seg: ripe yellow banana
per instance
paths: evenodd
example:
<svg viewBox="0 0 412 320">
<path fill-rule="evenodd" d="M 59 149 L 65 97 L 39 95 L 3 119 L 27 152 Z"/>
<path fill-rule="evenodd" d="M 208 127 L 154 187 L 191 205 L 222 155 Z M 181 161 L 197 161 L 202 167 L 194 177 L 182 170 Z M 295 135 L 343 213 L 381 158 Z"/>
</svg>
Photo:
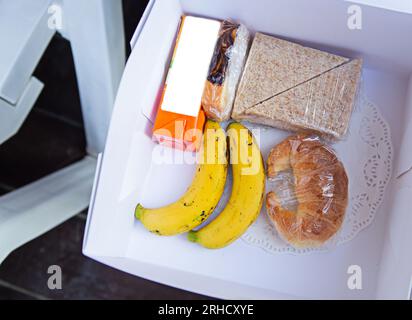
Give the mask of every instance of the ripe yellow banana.
<svg viewBox="0 0 412 320">
<path fill-rule="evenodd" d="M 202 148 L 199 153 L 198 163 L 195 175 L 191 185 L 183 196 L 176 202 L 160 208 L 154 209 L 148 209 L 138 204 L 135 211 L 135 217 L 141 221 L 147 230 L 159 235 L 173 235 L 186 232 L 201 224 L 211 214 L 218 203 L 224 190 L 227 174 L 227 147 L 226 136 L 224 131 L 217 122 L 208 120 L 205 126 Z"/>
<path fill-rule="evenodd" d="M 200 230 L 196 231 L 190 231 L 188 235 L 189 240 L 198 243 L 204 247 L 214 249 L 226 246 L 241 236 L 256 219 L 260 212 L 264 193 L 265 183 L 265 173 L 264 166 L 260 150 L 252 134 L 249 130 L 239 123 L 233 123 L 228 126 L 227 134 L 229 138 L 230 156 L 230 160 L 232 165 L 233 179 L 232 193 L 227 205 L 218 217 Z"/>
</svg>

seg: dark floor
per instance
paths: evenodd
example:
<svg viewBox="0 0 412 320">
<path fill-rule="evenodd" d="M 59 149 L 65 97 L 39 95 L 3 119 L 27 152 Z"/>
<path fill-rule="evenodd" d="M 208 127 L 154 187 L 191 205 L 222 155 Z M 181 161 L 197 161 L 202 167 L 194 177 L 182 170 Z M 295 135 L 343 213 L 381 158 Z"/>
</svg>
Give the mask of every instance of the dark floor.
<svg viewBox="0 0 412 320">
<path fill-rule="evenodd" d="M 0 266 L 0 300 L 7 299 L 202 299 L 206 297 L 151 282 L 107 267 L 83 256 L 81 250 L 86 215 L 85 211 L 51 231 L 16 250 Z M 35 72 L 35 76 L 45 83 L 45 88 L 19 133 L 0 147 L 0 195 L 4 194 L 46 175 L 80 159 L 85 155 L 85 140 L 80 103 L 69 42 L 57 35 L 51 43 Z M 130 39 L 147 2 L 140 0 L 123 0 L 126 40 Z M 62 270 L 62 290 L 50 290 L 46 284 L 50 276 L 47 272 L 50 265 L 59 265 Z"/>
<path fill-rule="evenodd" d="M 188 292 L 165 286 L 149 281 L 112 269 L 83 256 L 81 250 L 85 221 L 84 214 L 75 217 L 37 239 L 25 245 L 11 254 L 0 267 L 0 299 L 198 299 L 203 297 Z M 50 265 L 59 265 L 62 270 L 62 290 L 50 290 L 47 285 L 50 276 L 47 272 Z"/>
</svg>

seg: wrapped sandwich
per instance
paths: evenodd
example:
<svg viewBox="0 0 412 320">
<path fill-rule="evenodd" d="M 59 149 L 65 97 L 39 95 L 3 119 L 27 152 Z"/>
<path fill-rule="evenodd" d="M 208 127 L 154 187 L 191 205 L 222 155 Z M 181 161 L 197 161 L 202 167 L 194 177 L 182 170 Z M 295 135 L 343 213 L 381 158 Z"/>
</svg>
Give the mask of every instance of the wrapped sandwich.
<svg viewBox="0 0 412 320">
<path fill-rule="evenodd" d="M 356 93 L 360 80 L 362 61 L 358 59 L 351 59 L 300 45 L 292 42 L 259 33 L 257 33 L 254 39 L 237 93 L 232 114 L 232 118 L 236 120 L 246 120 L 260 124 L 264 124 L 286 130 L 302 132 L 314 132 L 330 140 L 338 140 L 343 138 L 348 130 L 350 119 L 355 102 Z"/>
<path fill-rule="evenodd" d="M 246 27 L 240 24 L 236 24 L 226 20 L 222 22 L 210 67 L 202 98 L 202 106 L 208 118 L 218 121 L 224 121 L 229 119 L 233 105 L 238 83 L 241 76 L 246 58 L 250 36 Z"/>
</svg>

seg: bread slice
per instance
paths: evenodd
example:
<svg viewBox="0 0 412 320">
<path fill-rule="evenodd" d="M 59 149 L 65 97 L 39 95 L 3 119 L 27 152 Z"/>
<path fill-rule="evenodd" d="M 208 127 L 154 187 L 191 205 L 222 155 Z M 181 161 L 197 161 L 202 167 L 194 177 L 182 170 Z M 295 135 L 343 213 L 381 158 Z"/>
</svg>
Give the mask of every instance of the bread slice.
<svg viewBox="0 0 412 320">
<path fill-rule="evenodd" d="M 260 102 L 332 69 L 348 61 L 349 59 L 287 41 L 260 33 L 256 33 L 238 90 L 234 108 L 234 115 L 242 113 L 246 109 Z"/>
<path fill-rule="evenodd" d="M 324 52 L 258 33 L 254 40 L 237 95 L 232 116 L 235 120 L 247 120 L 253 122 L 272 126 L 291 131 L 316 131 L 329 138 L 338 139 L 342 138 L 347 131 L 357 89 L 359 83 L 362 61 L 357 59 L 353 60 Z"/>
<path fill-rule="evenodd" d="M 352 112 L 362 64 L 362 60 L 356 59 L 343 65 L 271 98 L 245 111 L 244 117 L 249 118 L 252 122 L 254 118 L 264 118 L 264 124 L 298 132 L 300 128 L 304 130 L 317 131 L 328 136 L 338 139 L 342 138 L 346 133 Z"/>
</svg>

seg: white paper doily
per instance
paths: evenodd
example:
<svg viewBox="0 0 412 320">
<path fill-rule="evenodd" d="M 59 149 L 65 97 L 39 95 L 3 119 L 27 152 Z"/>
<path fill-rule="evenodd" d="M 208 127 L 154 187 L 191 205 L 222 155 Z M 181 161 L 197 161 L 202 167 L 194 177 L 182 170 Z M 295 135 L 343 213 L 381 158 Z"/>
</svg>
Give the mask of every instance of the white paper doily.
<svg viewBox="0 0 412 320">
<path fill-rule="evenodd" d="M 332 242 L 338 245 L 351 240 L 362 230 L 371 224 L 382 201 L 386 186 L 391 177 L 392 167 L 393 149 L 389 126 L 381 114 L 378 108 L 361 94 L 358 99 L 356 108 L 353 114 L 348 134 L 344 140 L 332 145 L 338 156 L 345 166 L 349 179 L 349 202 L 343 226 Z M 262 248 L 271 253 L 290 253 L 297 254 L 328 250 L 329 246 L 313 249 L 297 249 L 287 244 L 279 237 L 275 228 L 268 220 L 264 204 L 261 213 L 256 221 L 241 238 L 249 244 Z M 291 134 L 274 128 L 257 126 L 249 123 L 244 124 L 251 129 L 260 127 L 258 140 L 259 140 L 263 157 L 266 160 L 271 148 Z M 231 193 L 227 187 L 216 211 L 220 212 Z"/>
</svg>

